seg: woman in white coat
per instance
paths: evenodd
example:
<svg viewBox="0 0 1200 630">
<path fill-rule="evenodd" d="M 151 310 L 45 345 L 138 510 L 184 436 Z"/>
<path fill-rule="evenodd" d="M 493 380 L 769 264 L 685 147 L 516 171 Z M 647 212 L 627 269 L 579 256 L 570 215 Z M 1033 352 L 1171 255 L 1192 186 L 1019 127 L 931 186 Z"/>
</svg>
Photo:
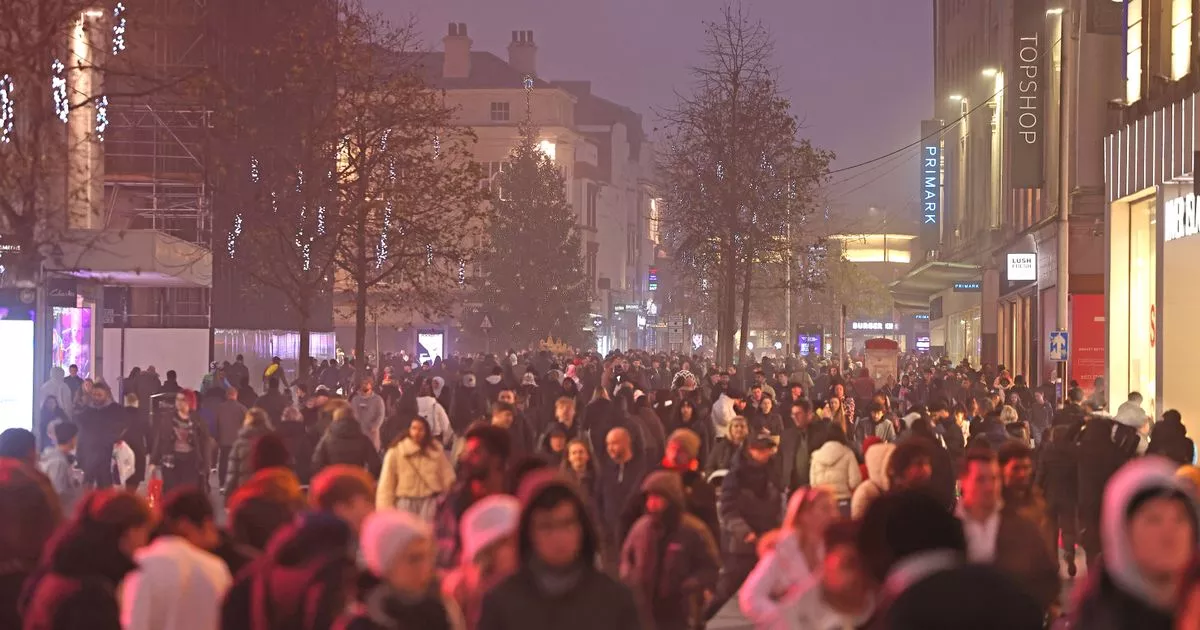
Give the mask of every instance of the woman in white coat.
<svg viewBox="0 0 1200 630">
<path fill-rule="evenodd" d="M 828 487 L 833 493 L 842 516 L 848 517 L 850 513 L 850 502 L 854 489 L 863 481 L 855 453 L 845 443 L 845 436 L 835 427 L 830 430 L 825 442 L 811 454 L 810 485 Z"/>
<path fill-rule="evenodd" d="M 417 401 L 417 415 L 424 419 L 428 424 L 431 432 L 432 439 L 441 444 L 444 448 L 449 449 L 453 444 L 455 438 L 447 412 L 435 396 L 433 380 L 424 380 L 418 390 Z"/>
<path fill-rule="evenodd" d="M 380 510 L 398 509 L 409 512 L 431 523 L 435 511 L 437 498 L 449 490 L 455 480 L 455 472 L 442 446 L 434 440 L 428 422 L 418 416 L 412 420 L 407 434 L 388 449 L 383 460 L 382 470 L 376 492 L 376 507 Z"/>
<path fill-rule="evenodd" d="M 739 603 L 742 613 L 759 630 L 791 630 L 793 626 L 792 614 L 796 601 L 809 584 L 814 573 L 819 569 L 825 553 L 823 539 L 826 528 L 839 517 L 833 494 L 827 487 L 807 487 L 799 490 L 791 497 L 774 548 L 765 551 L 739 591 Z"/>
</svg>

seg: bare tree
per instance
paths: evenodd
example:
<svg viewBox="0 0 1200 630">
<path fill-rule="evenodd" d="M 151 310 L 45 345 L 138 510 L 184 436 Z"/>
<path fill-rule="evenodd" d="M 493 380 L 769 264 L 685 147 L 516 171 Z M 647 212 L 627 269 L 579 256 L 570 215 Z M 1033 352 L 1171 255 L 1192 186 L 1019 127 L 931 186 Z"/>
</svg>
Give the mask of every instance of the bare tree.
<svg viewBox="0 0 1200 630">
<path fill-rule="evenodd" d="M 718 361 L 732 363 L 734 332 L 740 328 L 739 360 L 744 359 L 747 344 L 754 269 L 792 248 L 804 217 L 814 211 L 815 190 L 825 178 L 832 155 L 797 137 L 800 125 L 792 114 L 790 101 L 781 93 L 771 61 L 774 47 L 768 30 L 760 23 L 751 20 L 740 3 L 724 7 L 721 20 L 706 25 L 705 64 L 692 70 L 695 83 L 690 94 L 679 96 L 677 105 L 662 115 L 667 126 L 666 149 L 659 154 L 665 203 L 664 227 L 685 275 L 699 276 L 699 284 L 717 296 Z M 741 295 L 740 327 L 737 305 Z"/>
<path fill-rule="evenodd" d="M 479 183 L 481 176 L 469 150 L 475 139 L 469 129 L 454 125 L 455 109 L 446 105 L 442 94 L 426 85 L 419 55 L 412 54 L 414 29 L 412 23 L 397 28 L 371 14 L 357 13 L 345 17 L 349 44 L 359 49 L 354 57 L 364 61 L 339 73 L 339 123 L 343 139 L 339 169 L 338 208 L 347 230 L 339 240 L 335 256 L 353 300 L 355 317 L 355 356 L 365 356 L 368 303 L 378 311 L 405 314 L 414 319 L 430 319 L 451 314 L 463 292 L 467 267 L 475 261 L 489 207 Z"/>
</svg>

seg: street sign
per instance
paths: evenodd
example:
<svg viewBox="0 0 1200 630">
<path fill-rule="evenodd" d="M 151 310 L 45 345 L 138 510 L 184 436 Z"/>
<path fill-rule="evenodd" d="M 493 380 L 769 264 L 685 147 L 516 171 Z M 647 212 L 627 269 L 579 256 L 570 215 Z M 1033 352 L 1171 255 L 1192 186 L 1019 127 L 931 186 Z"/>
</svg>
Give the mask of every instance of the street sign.
<svg viewBox="0 0 1200 630">
<path fill-rule="evenodd" d="M 490 330 L 493 326 L 492 322 L 489 315 L 485 314 L 484 315 L 480 324 L 480 328 L 484 330 Z"/>
<path fill-rule="evenodd" d="M 1054 331 L 1049 334 L 1049 359 L 1052 361 L 1063 362 L 1067 361 L 1069 346 L 1069 337 L 1067 331 Z"/>
</svg>

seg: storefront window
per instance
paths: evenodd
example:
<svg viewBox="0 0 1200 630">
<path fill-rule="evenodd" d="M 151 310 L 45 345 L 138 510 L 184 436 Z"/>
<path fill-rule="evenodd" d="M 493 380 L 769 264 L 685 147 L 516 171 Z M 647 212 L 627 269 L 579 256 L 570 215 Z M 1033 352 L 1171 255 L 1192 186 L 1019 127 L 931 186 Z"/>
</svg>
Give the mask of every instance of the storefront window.
<svg viewBox="0 0 1200 630">
<path fill-rule="evenodd" d="M 1131 390 L 1140 391 L 1147 402 L 1145 406 L 1148 412 L 1152 411 L 1156 388 L 1156 366 L 1154 316 L 1156 308 L 1155 303 L 1157 293 L 1156 212 L 1155 199 L 1132 204 L 1129 228 L 1129 339 L 1129 382 Z M 1111 395 L 1114 401 L 1123 399 L 1128 392 L 1112 391 Z"/>
<path fill-rule="evenodd" d="M 1142 56 L 1143 49 L 1142 44 L 1142 0 L 1129 0 L 1126 9 L 1127 20 L 1126 47 L 1126 71 L 1125 75 L 1126 87 L 1126 103 L 1133 103 L 1141 98 Z"/>
<path fill-rule="evenodd" d="M 969 310 L 953 314 L 948 316 L 945 334 L 947 355 L 956 364 L 966 357 L 972 366 L 980 367 L 981 339 L 981 309 L 977 307 Z"/>
<path fill-rule="evenodd" d="M 1192 0 L 1171 0 L 1172 5 L 1171 18 L 1171 72 L 1173 80 L 1177 80 L 1187 75 L 1190 69 L 1192 41 Z"/>
</svg>

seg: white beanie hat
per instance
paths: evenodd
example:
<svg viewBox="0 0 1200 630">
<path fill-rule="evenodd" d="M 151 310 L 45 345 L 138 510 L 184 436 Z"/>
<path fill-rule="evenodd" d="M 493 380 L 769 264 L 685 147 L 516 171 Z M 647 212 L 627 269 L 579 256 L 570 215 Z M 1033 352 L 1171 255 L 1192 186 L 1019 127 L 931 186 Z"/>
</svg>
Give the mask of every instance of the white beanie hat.
<svg viewBox="0 0 1200 630">
<path fill-rule="evenodd" d="M 415 515 L 399 510 L 374 511 L 365 521 L 360 536 L 360 545 L 364 561 L 369 571 L 376 576 L 381 577 L 387 573 L 395 559 L 410 543 L 421 538 L 432 539 L 431 526 Z"/>
<path fill-rule="evenodd" d="M 514 534 L 518 529 L 520 517 L 520 503 L 516 498 L 509 495 L 492 495 L 478 501 L 464 512 L 460 525 L 460 532 L 463 560 L 474 561 L 478 553 L 496 542 Z"/>
</svg>

